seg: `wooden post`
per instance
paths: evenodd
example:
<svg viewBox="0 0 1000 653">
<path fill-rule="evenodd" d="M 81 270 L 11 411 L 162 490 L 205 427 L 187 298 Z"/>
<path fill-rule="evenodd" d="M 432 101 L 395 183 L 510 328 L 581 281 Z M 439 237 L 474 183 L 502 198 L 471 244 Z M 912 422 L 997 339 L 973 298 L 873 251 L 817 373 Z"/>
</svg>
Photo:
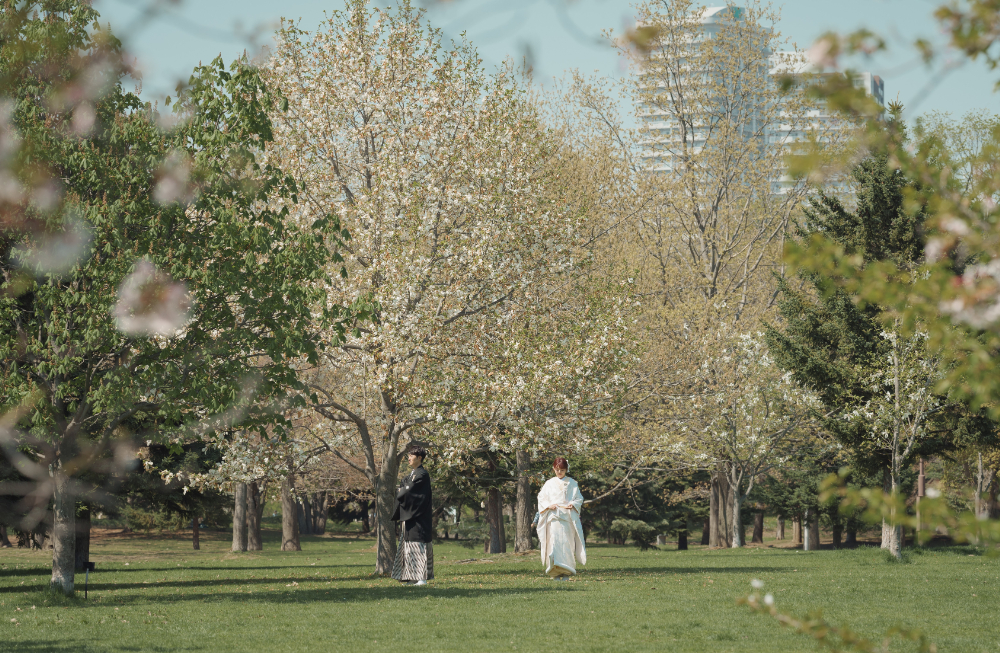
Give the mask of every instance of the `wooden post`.
<svg viewBox="0 0 1000 653">
<path fill-rule="evenodd" d="M 76 524 L 75 559 L 75 571 L 85 571 L 89 564 L 91 525 L 91 509 L 89 504 L 85 504 L 77 517 Z"/>
</svg>

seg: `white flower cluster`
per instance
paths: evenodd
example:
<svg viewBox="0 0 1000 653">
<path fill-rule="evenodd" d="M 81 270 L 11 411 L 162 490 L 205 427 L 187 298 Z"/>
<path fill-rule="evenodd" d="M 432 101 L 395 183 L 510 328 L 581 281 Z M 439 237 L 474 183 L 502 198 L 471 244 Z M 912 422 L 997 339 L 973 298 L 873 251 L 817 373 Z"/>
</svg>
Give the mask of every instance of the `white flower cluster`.
<svg viewBox="0 0 1000 653">
<path fill-rule="evenodd" d="M 941 397 L 933 392 L 943 375 L 938 360 L 927 352 L 928 334 L 918 331 L 907 338 L 894 331 L 883 331 L 880 336 L 886 343 L 886 351 L 867 381 L 870 397 L 861 404 L 844 414 L 845 420 L 863 423 L 881 447 L 891 453 L 894 469 L 908 456 L 915 443 L 925 432 L 928 418 L 941 407 Z"/>
</svg>

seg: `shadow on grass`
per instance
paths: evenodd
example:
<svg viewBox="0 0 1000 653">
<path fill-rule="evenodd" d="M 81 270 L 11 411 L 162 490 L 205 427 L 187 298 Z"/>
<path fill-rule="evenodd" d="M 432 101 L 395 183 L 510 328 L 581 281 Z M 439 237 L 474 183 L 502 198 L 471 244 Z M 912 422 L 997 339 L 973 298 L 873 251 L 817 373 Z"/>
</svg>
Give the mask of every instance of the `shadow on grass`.
<svg viewBox="0 0 1000 653">
<path fill-rule="evenodd" d="M 140 542 L 152 540 L 185 543 L 190 544 L 192 539 L 191 530 L 179 531 L 104 532 L 94 536 L 93 542 L 100 544 L 126 542 Z M 355 543 L 375 542 L 374 535 L 345 532 L 329 532 L 323 535 L 300 535 L 300 543 L 344 542 Z M 231 537 L 231 531 L 220 531 L 201 529 L 200 534 L 202 542 L 215 543 L 219 542 L 224 543 L 229 541 Z M 263 545 L 272 544 L 279 547 L 282 541 L 282 530 L 273 530 L 263 529 L 261 533 Z"/>
<path fill-rule="evenodd" d="M 108 605 L 121 606 L 146 605 L 152 603 L 163 605 L 173 605 L 196 602 L 209 603 L 225 603 L 238 602 L 242 604 L 255 603 L 263 605 L 290 605 L 323 602 L 333 605 L 348 603 L 369 603 L 388 600 L 423 601 L 429 599 L 475 599 L 508 595 L 520 595 L 559 591 L 563 592 L 585 591 L 581 588 L 560 583 L 534 588 L 530 587 L 502 588 L 487 587 L 477 588 L 445 588 L 432 581 L 431 585 L 420 588 L 408 585 L 397 584 L 369 587 L 298 589 L 283 591 L 255 591 L 252 595 L 245 592 L 197 592 L 187 591 L 182 593 L 147 595 L 136 593 L 112 596 L 102 595 L 91 588 L 91 600 L 73 599 L 65 601 L 65 607 L 108 609 Z M 126 589 L 121 586 L 115 586 L 117 590 Z"/>
<path fill-rule="evenodd" d="M 0 651 L 15 650 L 19 653 L 37 653 L 48 652 L 57 653 L 65 651 L 76 653 L 106 653 L 110 651 L 149 651 L 158 652 L 191 651 L 202 651 L 208 648 L 203 646 L 194 647 L 188 646 L 181 647 L 173 646 L 152 646 L 145 644 L 141 647 L 117 645 L 113 647 L 106 645 L 93 645 L 78 640 L 67 643 L 34 639 L 30 641 L 18 641 L 15 648 L 7 649 L 0 643 Z"/>
<path fill-rule="evenodd" d="M 51 562 L 49 565 L 45 566 L 40 565 L 34 568 L 8 569 L 0 570 L 0 579 L 8 577 L 33 576 L 37 576 L 40 574 L 51 573 Z M 1 587 L 0 591 L 4 591 Z"/>
<path fill-rule="evenodd" d="M 211 579 L 110 583 L 102 580 L 100 570 L 91 574 L 89 586 L 91 591 L 212 586 L 230 586 L 267 585 L 294 582 L 311 582 L 331 580 L 335 582 L 355 582 L 381 580 L 372 573 L 341 575 L 330 572 L 337 569 L 372 568 L 370 563 L 358 564 L 322 565 L 277 565 L 242 567 L 216 566 L 115 568 L 112 572 L 116 574 L 140 572 L 144 574 L 214 571 L 233 573 L 304 570 L 326 572 L 326 576 L 301 576 L 250 578 L 240 576 Z M 787 566 L 675 566 L 664 564 L 660 565 L 604 568 L 581 567 L 580 572 L 585 578 L 597 578 L 605 581 L 626 580 L 623 575 L 646 576 L 673 574 L 697 575 L 704 574 L 756 574 L 787 571 Z M 544 575 L 543 567 L 539 564 L 513 566 L 507 560 L 494 563 L 437 563 L 439 575 L 456 576 L 497 576 L 504 577 Z M 48 569 L 26 569 L 4 570 L 2 574 L 12 576 L 36 576 L 47 573 Z M 12 585 L 0 588 L 0 594 L 32 591 L 24 586 Z M 798 564 L 796 559 L 787 565 Z M 82 573 L 76 575 L 82 579 Z"/>
<path fill-rule="evenodd" d="M 90 586 L 94 587 L 100 584 L 101 576 L 108 573 L 121 574 L 141 573 L 145 574 L 162 573 L 175 573 L 179 571 L 220 571 L 230 573 L 238 572 L 243 573 L 259 570 L 264 571 L 286 571 L 307 569 L 313 571 L 358 568 L 372 568 L 374 564 L 309 565 L 250 566 L 246 567 L 220 566 L 199 566 L 195 565 L 179 567 L 175 566 L 159 567 L 146 566 L 142 567 L 118 567 L 111 569 L 98 567 L 96 571 L 90 573 Z M 8 577 L 19 577 L 45 575 L 51 573 L 51 566 L 40 567 L 31 569 L 14 569 L 0 570 L 0 579 Z M 347 577 L 337 576 L 335 580 L 362 579 L 370 577 L 364 574 Z M 18 587 L 0 587 L 0 593 L 7 591 L 16 591 Z M 84 572 L 76 571 L 77 580 L 84 578 Z M 131 584 L 120 584 L 116 587 L 131 586 Z M 274 583 L 284 579 L 274 578 Z M 232 582 L 240 582 L 239 579 L 232 579 Z M 140 586 L 144 583 L 137 583 L 133 586 Z"/>
<path fill-rule="evenodd" d="M 732 574 L 769 573 L 787 571 L 789 566 L 749 566 L 715 567 L 697 566 L 699 567 L 662 565 L 643 567 L 629 567 L 597 568 L 584 566 L 579 568 L 580 579 L 593 578 L 620 580 L 625 573 L 634 576 L 660 576 L 670 574 Z M 463 576 L 514 576 L 535 575 L 544 576 L 544 568 L 540 565 L 533 565 L 531 569 L 496 566 L 486 563 L 479 565 L 440 565 L 441 571 L 446 570 L 450 575 Z M 469 571 L 462 571 L 465 566 Z"/>
</svg>

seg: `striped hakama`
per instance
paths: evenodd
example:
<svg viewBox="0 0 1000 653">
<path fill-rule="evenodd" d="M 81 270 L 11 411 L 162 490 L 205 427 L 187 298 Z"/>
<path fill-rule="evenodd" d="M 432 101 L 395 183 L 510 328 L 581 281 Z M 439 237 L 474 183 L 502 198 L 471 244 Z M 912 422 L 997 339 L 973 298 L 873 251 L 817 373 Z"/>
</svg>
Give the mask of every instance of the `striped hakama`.
<svg viewBox="0 0 1000 653">
<path fill-rule="evenodd" d="M 433 543 L 400 541 L 391 576 L 398 581 L 425 581 L 434 579 L 433 564 Z"/>
</svg>

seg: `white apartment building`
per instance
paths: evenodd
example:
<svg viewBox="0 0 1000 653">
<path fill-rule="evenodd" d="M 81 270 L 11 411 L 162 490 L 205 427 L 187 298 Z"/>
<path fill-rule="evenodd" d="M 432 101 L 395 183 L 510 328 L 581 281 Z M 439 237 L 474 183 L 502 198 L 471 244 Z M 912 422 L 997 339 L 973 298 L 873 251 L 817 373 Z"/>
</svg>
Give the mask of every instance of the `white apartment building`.
<svg viewBox="0 0 1000 653">
<path fill-rule="evenodd" d="M 642 144 L 641 158 L 646 169 L 664 174 L 672 172 L 682 153 L 696 157 L 705 147 L 705 131 L 696 124 L 682 132 L 677 119 L 669 110 L 673 97 L 662 82 L 651 80 L 650 87 L 658 102 L 636 107 L 637 118 L 646 129 L 646 137 Z M 820 104 L 803 114 L 799 114 L 783 123 L 780 118 L 784 113 L 779 107 L 743 109 L 741 129 L 748 139 L 757 140 L 762 154 L 766 151 L 774 152 L 776 146 L 786 150 L 812 137 L 821 142 L 830 140 L 838 133 L 849 128 L 848 124 Z M 777 89 L 782 77 L 802 78 L 808 75 L 830 74 L 817 70 L 801 52 L 771 52 L 762 48 L 760 54 L 761 66 L 767 66 L 767 75 L 762 68 L 760 78 Z M 716 39 L 725 22 L 744 20 L 744 11 L 738 6 L 704 8 L 697 17 L 700 27 L 700 36 L 695 38 L 693 45 Z M 884 81 L 878 76 L 866 71 L 855 78 L 854 83 L 884 107 Z M 796 183 L 785 174 L 772 185 L 774 192 L 781 193 Z M 712 73 L 690 69 L 683 74 L 707 76 Z M 770 124 L 762 124 L 766 116 L 770 116 Z M 774 93 L 762 96 L 781 97 Z"/>
</svg>

